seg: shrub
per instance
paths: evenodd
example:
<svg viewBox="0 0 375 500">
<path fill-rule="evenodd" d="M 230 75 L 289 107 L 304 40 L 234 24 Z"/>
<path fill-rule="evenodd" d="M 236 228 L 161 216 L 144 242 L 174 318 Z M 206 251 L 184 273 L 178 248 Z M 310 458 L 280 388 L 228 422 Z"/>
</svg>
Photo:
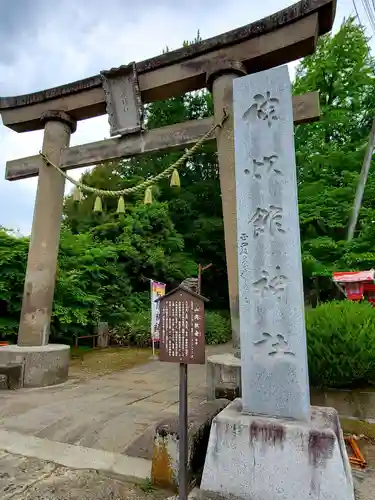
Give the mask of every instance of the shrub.
<svg viewBox="0 0 375 500">
<path fill-rule="evenodd" d="M 347 301 L 326 303 L 306 312 L 306 325 L 310 382 L 312 386 L 321 387 L 351 388 L 364 386 L 375 382 L 375 309 L 367 303 L 358 303 Z"/>
<path fill-rule="evenodd" d="M 148 309 L 132 313 L 128 321 L 121 323 L 110 331 L 114 337 L 120 344 L 127 345 L 135 345 L 141 347 L 148 346 L 151 341 L 150 324 L 151 326 L 151 311 Z"/>
<path fill-rule="evenodd" d="M 110 331 L 116 340 L 116 341 L 123 345 L 135 345 L 141 347 L 150 345 L 151 341 L 150 325 L 151 321 L 151 313 L 149 309 L 131 313 L 129 320 L 120 323 Z M 230 318 L 223 312 L 205 311 L 205 326 L 206 332 L 205 336 L 207 344 L 218 344 L 225 343 L 231 340 Z"/>
<path fill-rule="evenodd" d="M 231 330 L 230 319 L 223 313 L 218 312 L 214 311 L 205 311 L 205 334 L 206 344 L 220 344 L 225 343 L 231 340 Z"/>
</svg>

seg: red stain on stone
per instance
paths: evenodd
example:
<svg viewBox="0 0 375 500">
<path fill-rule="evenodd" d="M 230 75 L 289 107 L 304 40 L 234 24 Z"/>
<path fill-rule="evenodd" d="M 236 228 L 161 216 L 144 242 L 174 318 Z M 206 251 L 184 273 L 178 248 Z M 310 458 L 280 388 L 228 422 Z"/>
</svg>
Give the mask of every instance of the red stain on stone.
<svg viewBox="0 0 375 500">
<path fill-rule="evenodd" d="M 335 441 L 335 437 L 333 433 L 324 432 L 324 431 L 311 430 L 309 434 L 308 446 L 309 458 L 310 463 L 315 467 L 319 464 L 325 465 L 325 462 L 333 456 L 333 453 Z"/>
<path fill-rule="evenodd" d="M 283 442 L 285 437 L 285 430 L 283 426 L 279 424 L 268 424 L 264 422 L 260 421 L 253 421 L 250 427 L 250 438 L 251 442 L 258 441 L 265 443 L 271 444 L 274 446 Z"/>
</svg>

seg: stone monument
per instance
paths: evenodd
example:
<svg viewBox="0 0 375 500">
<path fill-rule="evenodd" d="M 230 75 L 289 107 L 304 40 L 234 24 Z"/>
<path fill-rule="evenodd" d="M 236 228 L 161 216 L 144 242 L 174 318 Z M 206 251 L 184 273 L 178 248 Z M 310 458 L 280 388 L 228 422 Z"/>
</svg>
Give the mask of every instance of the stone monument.
<svg viewBox="0 0 375 500">
<path fill-rule="evenodd" d="M 287 67 L 283 66 L 237 79 L 233 83 L 235 142 L 239 287 L 240 334 L 241 341 L 242 398 L 234 401 L 213 420 L 201 487 L 203 491 L 218 493 L 224 497 L 254 500 L 300 500 L 304 499 L 347 500 L 354 498 L 350 466 L 337 413 L 334 409 L 310 406 L 300 243 L 291 87 Z"/>
</svg>

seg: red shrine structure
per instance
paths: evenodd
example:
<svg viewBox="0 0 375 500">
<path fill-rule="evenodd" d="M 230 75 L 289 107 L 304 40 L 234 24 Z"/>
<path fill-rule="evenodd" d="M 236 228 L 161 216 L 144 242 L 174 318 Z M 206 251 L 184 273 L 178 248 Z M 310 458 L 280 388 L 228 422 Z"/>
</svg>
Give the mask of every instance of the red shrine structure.
<svg viewBox="0 0 375 500">
<path fill-rule="evenodd" d="M 374 280 L 375 272 L 373 269 L 368 271 L 348 272 L 333 272 L 333 281 L 339 284 L 344 290 L 348 300 L 357 301 L 367 299 L 375 308 L 375 284 Z"/>
</svg>

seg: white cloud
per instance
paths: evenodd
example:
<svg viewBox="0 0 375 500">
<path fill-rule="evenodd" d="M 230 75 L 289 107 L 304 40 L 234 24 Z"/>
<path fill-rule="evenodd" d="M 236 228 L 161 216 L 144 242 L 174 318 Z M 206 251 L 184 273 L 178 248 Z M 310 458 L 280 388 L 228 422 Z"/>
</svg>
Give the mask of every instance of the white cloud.
<svg viewBox="0 0 375 500">
<path fill-rule="evenodd" d="M 174 2 L 170 0 L 141 0 L 137 2 L 128 2 L 119 0 L 91 1 L 89 7 L 73 0 L 64 0 L 57 3 L 35 0 L 36 7 L 28 12 L 30 28 L 27 32 L 19 30 L 10 42 L 11 57 L 0 59 L 0 95 L 16 95 L 66 83 L 95 74 L 104 69 L 157 55 L 167 46 L 172 50 L 181 46 L 183 39 L 193 40 L 199 28 L 202 38 L 207 38 L 243 25 L 270 14 L 293 3 L 288 0 L 268 0 L 251 4 L 246 0 L 208 0 L 204 2 L 196 0 Z M 37 179 L 10 182 L 3 180 L 6 161 L 34 154 L 42 147 L 42 131 L 20 134 L 0 126 L 0 225 L 20 230 L 24 235 L 30 232 Z M 78 130 L 72 137 L 71 144 L 75 145 L 102 139 L 109 136 L 107 117 L 99 117 L 79 123 Z M 353 12 L 352 2 L 343 0 L 337 16 L 338 21 Z M 76 170 L 71 173 L 76 179 L 82 170 Z M 8 7 L 7 15 L 10 20 L 12 7 Z M 32 0 L 22 0 L 22 4 L 28 4 Z"/>
</svg>

